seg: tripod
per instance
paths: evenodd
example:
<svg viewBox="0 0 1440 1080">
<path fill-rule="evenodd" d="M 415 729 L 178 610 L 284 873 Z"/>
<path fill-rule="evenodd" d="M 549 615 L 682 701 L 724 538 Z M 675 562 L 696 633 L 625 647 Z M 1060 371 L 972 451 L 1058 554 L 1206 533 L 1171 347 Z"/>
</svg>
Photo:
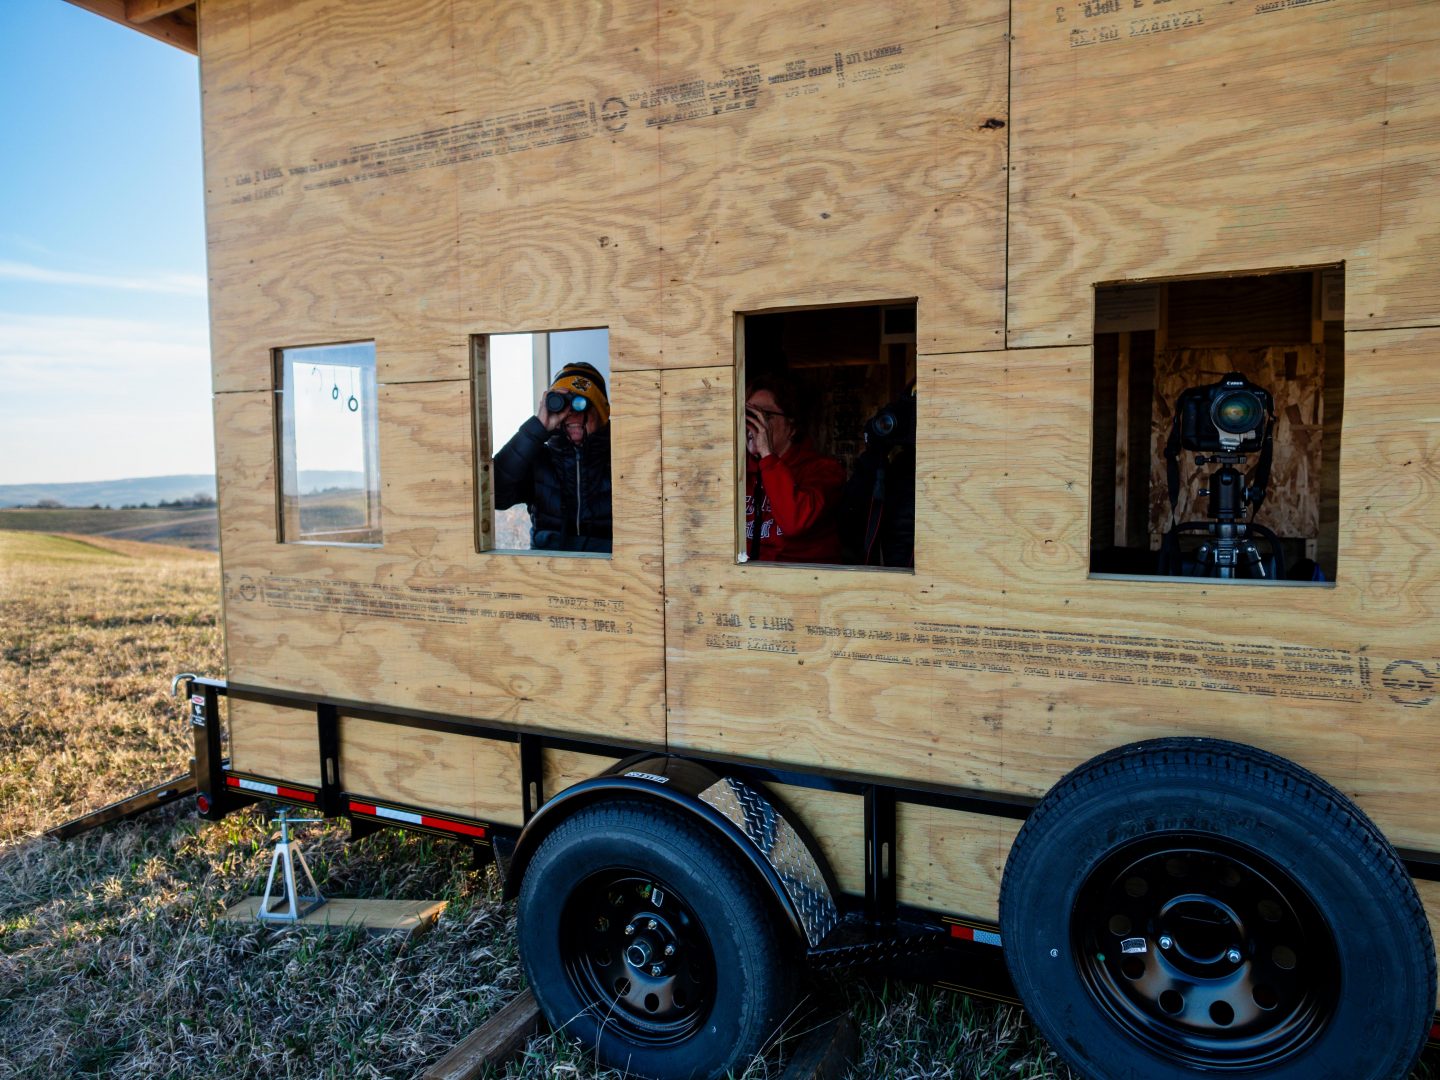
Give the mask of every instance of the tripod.
<svg viewBox="0 0 1440 1080">
<path fill-rule="evenodd" d="M 1279 579 L 1283 576 L 1283 556 L 1278 537 L 1266 526 L 1241 520 L 1250 505 L 1258 507 L 1265 497 L 1263 482 L 1250 487 L 1235 465 L 1244 463 L 1246 455 L 1239 452 L 1196 457 L 1196 464 L 1218 463 L 1222 466 L 1210 475 L 1208 488 L 1202 488 L 1199 494 L 1208 496 L 1209 521 L 1192 521 L 1176 524 L 1162 542 L 1161 573 L 1223 578 Z M 1208 534 L 1196 552 L 1193 571 L 1186 568 L 1179 549 L 1178 534 L 1182 532 L 1204 532 Z M 1263 540 L 1269 547 L 1269 558 L 1262 557 L 1255 539 Z"/>
</svg>

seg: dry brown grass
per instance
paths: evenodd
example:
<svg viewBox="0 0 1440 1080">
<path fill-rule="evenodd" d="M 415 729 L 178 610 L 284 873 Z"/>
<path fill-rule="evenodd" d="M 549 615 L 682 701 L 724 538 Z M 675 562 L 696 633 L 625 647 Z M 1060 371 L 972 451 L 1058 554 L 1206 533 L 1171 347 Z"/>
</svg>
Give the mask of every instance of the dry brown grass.
<svg viewBox="0 0 1440 1080">
<path fill-rule="evenodd" d="M 154 1078 L 413 1077 L 521 988 L 511 909 L 500 901 L 494 870 L 475 872 L 459 845 L 387 831 L 351 845 L 340 823 L 307 831 L 306 853 L 323 889 L 332 895 L 446 899 L 450 906 L 434 931 L 408 945 L 350 934 L 289 933 L 218 921 L 225 907 L 262 886 L 271 830 L 255 808 L 209 825 L 182 804 L 63 843 L 38 838 L 44 828 L 184 771 L 190 752 L 185 710 L 168 696 L 169 680 L 176 671 L 222 672 L 215 557 L 125 542 L 0 532 L 0 1079 L 56 1077 Z M 829 989 L 849 1001 L 862 1027 L 862 1056 L 851 1076 L 913 1080 L 1069 1077 L 1018 1011 L 922 988 L 856 983 Z M 580 1049 L 551 1034 L 536 1039 L 502 1075 L 519 1079 L 604 1077 Z M 778 1075 L 778 1054 L 748 1069 L 751 1080 Z"/>
</svg>

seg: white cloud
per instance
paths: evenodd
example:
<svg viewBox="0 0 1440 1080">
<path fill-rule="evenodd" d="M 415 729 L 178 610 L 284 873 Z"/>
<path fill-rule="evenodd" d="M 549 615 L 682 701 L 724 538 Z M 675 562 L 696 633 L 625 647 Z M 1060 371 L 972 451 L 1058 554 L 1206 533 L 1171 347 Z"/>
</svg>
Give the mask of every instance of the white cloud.
<svg viewBox="0 0 1440 1080">
<path fill-rule="evenodd" d="M 15 280 L 37 284 L 49 284 L 192 296 L 206 296 L 206 282 L 203 276 L 187 274 L 153 274 L 141 276 L 123 276 L 48 269 L 26 263 L 0 260 L 0 279 Z"/>
</svg>

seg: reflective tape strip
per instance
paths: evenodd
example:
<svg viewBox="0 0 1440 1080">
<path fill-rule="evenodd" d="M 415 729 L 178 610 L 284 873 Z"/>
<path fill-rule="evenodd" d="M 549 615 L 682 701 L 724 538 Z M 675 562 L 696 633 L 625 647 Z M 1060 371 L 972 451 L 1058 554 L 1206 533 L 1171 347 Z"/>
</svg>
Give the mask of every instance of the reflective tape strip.
<svg viewBox="0 0 1440 1080">
<path fill-rule="evenodd" d="M 950 927 L 951 937 L 997 947 L 1002 947 L 1002 936 L 995 932 L 956 924 Z"/>
<path fill-rule="evenodd" d="M 488 831 L 483 827 L 392 808 L 377 804 L 362 803 L 352 800 L 349 805 L 352 812 L 434 829 L 484 838 Z"/>
<path fill-rule="evenodd" d="M 314 793 L 279 785 L 262 782 L 234 776 L 227 776 L 226 781 L 228 786 L 235 787 L 244 790 L 314 803 L 317 797 Z"/>
</svg>

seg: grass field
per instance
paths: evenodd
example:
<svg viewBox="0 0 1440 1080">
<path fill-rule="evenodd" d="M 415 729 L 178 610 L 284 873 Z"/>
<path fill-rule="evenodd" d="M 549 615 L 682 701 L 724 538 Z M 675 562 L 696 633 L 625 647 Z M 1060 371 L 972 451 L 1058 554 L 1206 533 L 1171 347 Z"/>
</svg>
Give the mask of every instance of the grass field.
<svg viewBox="0 0 1440 1080">
<path fill-rule="evenodd" d="M 72 508 L 46 509 L 0 509 L 0 531 L 11 531 L 87 535 L 177 546 L 214 552 L 218 550 L 218 520 L 216 508 L 196 510 L 133 509 L 129 510 Z"/>
<path fill-rule="evenodd" d="M 269 863 L 269 829 L 255 808 L 204 824 L 181 804 L 62 844 L 37 837 L 45 828 L 185 770 L 190 734 L 182 705 L 169 697 L 169 677 L 182 670 L 221 673 L 217 560 L 194 551 L 118 541 L 0 531 L 0 1078 L 411 1078 L 521 989 L 510 906 L 501 902 L 493 869 L 473 870 L 465 850 L 448 842 L 387 831 L 350 845 L 339 823 L 307 831 L 307 856 L 323 890 L 333 895 L 446 900 L 450 905 L 435 930 L 406 946 L 351 934 L 290 933 L 217 921 L 226 906 L 260 889 Z M 849 1000 L 862 1026 L 862 1053 L 853 1077 L 1037 1080 L 1070 1077 L 1015 1009 L 893 983 L 855 983 L 828 988 Z M 517 1080 L 606 1076 L 565 1040 L 545 1035 L 501 1075 Z M 778 1054 L 748 1071 L 755 1078 L 778 1075 Z"/>
</svg>

